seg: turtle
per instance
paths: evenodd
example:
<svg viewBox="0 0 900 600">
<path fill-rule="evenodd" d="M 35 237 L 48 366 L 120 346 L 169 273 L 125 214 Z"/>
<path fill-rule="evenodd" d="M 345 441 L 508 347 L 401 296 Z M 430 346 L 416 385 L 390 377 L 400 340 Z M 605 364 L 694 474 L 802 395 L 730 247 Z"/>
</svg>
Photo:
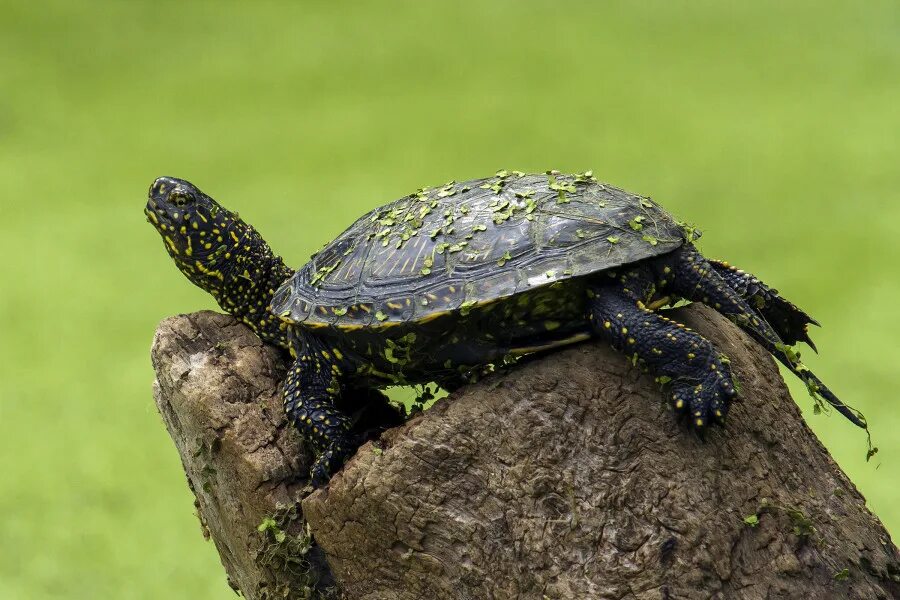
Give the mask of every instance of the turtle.
<svg viewBox="0 0 900 600">
<path fill-rule="evenodd" d="M 326 483 L 363 442 L 353 427 L 350 407 L 386 401 L 377 391 L 388 386 L 434 383 L 452 392 L 488 369 L 513 364 L 522 357 L 599 337 L 657 378 L 677 415 L 697 432 L 723 423 L 739 391 L 726 354 L 696 332 L 668 317 L 663 309 L 684 302 L 702 302 L 728 317 L 804 382 L 819 408 L 830 405 L 860 428 L 868 429 L 863 414 L 840 401 L 801 361 L 793 345 L 803 341 L 814 349 L 808 326 L 819 323 L 758 278 L 723 261 L 706 259 L 695 246 L 701 231 L 676 219 L 651 199 L 599 181 L 591 171 L 567 175 L 554 170 L 539 174 L 502 170 L 491 177 L 424 188 L 364 214 L 296 271 L 287 266 L 254 228 L 186 180 L 161 176 L 152 183 L 144 213 L 161 236 L 167 252 L 188 280 L 210 293 L 222 308 L 250 327 L 262 340 L 291 354 L 283 390 L 284 411 L 316 451 L 309 479 L 316 488 Z M 403 421 L 402 411 L 382 413 L 386 426 Z"/>
</svg>

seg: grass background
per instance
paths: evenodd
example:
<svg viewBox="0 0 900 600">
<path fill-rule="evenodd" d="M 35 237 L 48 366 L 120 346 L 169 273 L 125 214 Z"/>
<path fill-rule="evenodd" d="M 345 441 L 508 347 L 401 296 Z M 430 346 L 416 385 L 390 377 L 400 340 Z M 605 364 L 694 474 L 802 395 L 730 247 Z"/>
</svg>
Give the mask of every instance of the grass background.
<svg viewBox="0 0 900 600">
<path fill-rule="evenodd" d="M 214 548 L 202 540 L 180 465 L 151 399 L 148 349 L 156 323 L 167 315 L 215 306 L 176 271 L 141 211 L 148 185 L 160 173 L 186 177 L 249 219 L 294 266 L 369 208 L 425 185 L 492 174 L 497 168 L 593 170 L 600 178 L 653 197 L 706 231 L 701 249 L 757 273 L 822 321 L 816 339 L 822 355 L 808 361 L 827 383 L 868 415 L 881 455 L 866 465 L 864 436 L 841 418 L 811 415 L 811 402 L 797 384 L 792 387 L 811 424 L 890 529 L 900 528 L 898 379 L 900 208 L 900 7 L 891 1 L 752 2 L 418 2 L 12 2 L 0 0 L 0 439 L 0 598 L 230 598 Z"/>
</svg>

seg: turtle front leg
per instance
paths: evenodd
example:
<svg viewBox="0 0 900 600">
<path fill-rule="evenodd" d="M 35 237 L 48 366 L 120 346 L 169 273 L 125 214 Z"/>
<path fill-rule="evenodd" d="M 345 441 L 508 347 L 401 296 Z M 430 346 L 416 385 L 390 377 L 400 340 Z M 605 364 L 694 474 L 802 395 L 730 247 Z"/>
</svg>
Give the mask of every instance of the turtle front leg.
<svg viewBox="0 0 900 600">
<path fill-rule="evenodd" d="M 808 324 L 819 325 L 817 321 L 791 302 L 780 296 L 777 290 L 771 288 L 750 273 L 740 270 L 726 262 L 710 260 L 709 263 L 722 279 L 735 291 L 761 316 L 770 324 L 784 343 L 793 345 L 800 341 L 804 342 L 815 351 L 816 347 L 808 335 Z"/>
<path fill-rule="evenodd" d="M 340 395 L 340 366 L 330 352 L 310 340 L 305 340 L 299 346 L 298 356 L 289 371 L 285 381 L 283 394 L 284 408 L 288 418 L 304 437 L 312 443 L 317 456 L 311 471 L 311 483 L 315 488 L 325 484 L 333 473 L 337 471 L 352 454 L 356 448 L 351 435 L 351 422 L 348 416 L 334 406 Z"/>
<path fill-rule="evenodd" d="M 643 363 L 660 381 L 669 384 L 672 404 L 677 413 L 689 416 L 691 424 L 698 429 L 710 423 L 723 422 L 736 392 L 727 357 L 708 340 L 684 326 L 655 313 L 645 306 L 642 300 L 655 283 L 652 275 L 646 268 L 636 268 L 627 272 L 614 274 L 614 279 L 599 282 L 588 289 L 591 324 L 598 335 L 634 361 Z"/>
</svg>

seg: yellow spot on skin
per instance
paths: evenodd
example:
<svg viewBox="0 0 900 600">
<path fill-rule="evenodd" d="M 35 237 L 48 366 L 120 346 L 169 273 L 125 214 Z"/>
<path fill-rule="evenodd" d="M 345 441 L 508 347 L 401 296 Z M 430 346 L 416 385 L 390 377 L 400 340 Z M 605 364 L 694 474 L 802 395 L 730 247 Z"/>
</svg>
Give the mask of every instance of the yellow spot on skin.
<svg viewBox="0 0 900 600">
<path fill-rule="evenodd" d="M 635 338 L 629 337 L 627 341 L 629 345 L 630 344 L 635 344 L 636 342 Z"/>
<path fill-rule="evenodd" d="M 680 409 L 684 407 L 684 401 L 680 399 L 678 400 L 677 400 L 675 405 L 676 407 L 676 408 Z"/>
<path fill-rule="evenodd" d="M 628 329 L 626 327 L 622 327 L 621 330 L 621 332 L 623 335 L 628 333 Z"/>
<path fill-rule="evenodd" d="M 604 324 L 604 326 L 606 329 L 610 329 L 611 327 L 611 322 L 609 321 L 605 321 Z"/>
<path fill-rule="evenodd" d="M 697 418 L 695 421 L 695 425 L 698 427 L 703 427 L 704 425 L 704 420 L 701 418 Z"/>
<path fill-rule="evenodd" d="M 664 267 L 663 271 L 665 274 L 669 274 L 671 272 L 671 268 L 667 266 L 665 267 Z"/>
<path fill-rule="evenodd" d="M 688 359 L 692 359 L 696 357 L 695 353 L 688 353 L 687 355 Z"/>
</svg>

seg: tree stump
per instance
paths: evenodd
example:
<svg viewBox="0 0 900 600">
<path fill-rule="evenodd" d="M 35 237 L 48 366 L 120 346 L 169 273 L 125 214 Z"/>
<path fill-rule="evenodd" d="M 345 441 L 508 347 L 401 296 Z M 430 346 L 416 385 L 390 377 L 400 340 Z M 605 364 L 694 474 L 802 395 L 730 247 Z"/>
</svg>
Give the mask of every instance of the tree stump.
<svg viewBox="0 0 900 600">
<path fill-rule="evenodd" d="M 374 600 L 457 599 L 878 598 L 900 598 L 900 559 L 887 531 L 803 421 L 771 357 L 731 323 L 707 308 L 696 305 L 675 311 L 674 317 L 709 338 L 730 357 L 743 394 L 724 428 L 713 428 L 702 440 L 678 423 L 654 380 L 602 343 L 587 343 L 533 359 L 439 400 L 433 408 L 363 446 L 326 488 L 312 492 L 308 486 L 309 452 L 283 416 L 279 394 L 285 359 L 229 316 L 206 312 L 169 318 L 160 325 L 151 351 L 157 379 L 154 389 L 160 412 L 180 454 L 204 529 L 215 543 L 232 585 L 250 599 L 326 597 Z"/>
</svg>

